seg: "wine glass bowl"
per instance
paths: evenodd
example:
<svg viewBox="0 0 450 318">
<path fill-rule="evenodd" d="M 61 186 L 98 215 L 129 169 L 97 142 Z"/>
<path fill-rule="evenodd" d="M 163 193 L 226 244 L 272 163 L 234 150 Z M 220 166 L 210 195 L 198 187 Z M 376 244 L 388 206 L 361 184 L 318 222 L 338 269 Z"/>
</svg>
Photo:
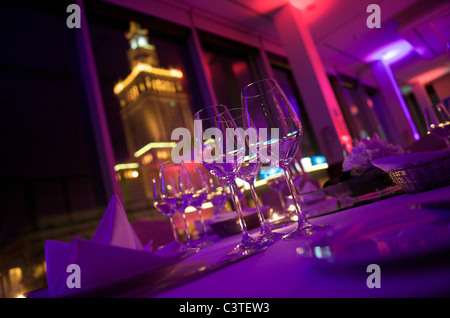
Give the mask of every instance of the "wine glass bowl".
<svg viewBox="0 0 450 318">
<path fill-rule="evenodd" d="M 208 184 L 207 177 L 203 172 L 200 165 L 191 162 L 189 163 L 183 163 L 191 181 L 193 189 L 193 193 L 190 199 L 190 205 L 196 209 L 199 215 L 203 233 L 202 234 L 202 238 L 200 243 L 195 245 L 203 247 L 212 243 L 208 236 L 207 230 L 204 218 L 202 212 L 202 205 L 206 202 L 208 198 L 209 188 Z"/>
<path fill-rule="evenodd" d="M 192 246 L 191 236 L 187 225 L 187 221 L 185 211 L 190 204 L 191 199 L 194 193 L 194 188 L 191 182 L 187 171 L 183 165 L 177 163 L 167 162 L 161 164 L 159 172 L 161 181 L 161 199 L 182 215 L 188 247 Z"/>
<path fill-rule="evenodd" d="M 266 134 L 259 142 L 260 148 L 259 152 L 265 161 L 271 160 L 271 166 L 287 167 L 292 161 L 299 147 L 303 132 L 301 121 L 280 87 L 276 81 L 271 79 L 266 79 L 254 82 L 244 87 L 241 93 L 241 97 L 244 119 L 249 127 L 254 127 L 259 138 Z M 268 158 L 264 158 L 265 153 Z"/>
<path fill-rule="evenodd" d="M 174 238 L 175 241 L 179 241 L 177 230 L 176 226 L 174 222 L 174 215 L 176 211 L 173 207 L 162 199 L 162 194 L 161 181 L 159 177 L 157 178 L 153 178 L 152 181 L 153 190 L 152 194 L 153 200 L 153 204 L 156 209 L 169 218 Z"/>
</svg>

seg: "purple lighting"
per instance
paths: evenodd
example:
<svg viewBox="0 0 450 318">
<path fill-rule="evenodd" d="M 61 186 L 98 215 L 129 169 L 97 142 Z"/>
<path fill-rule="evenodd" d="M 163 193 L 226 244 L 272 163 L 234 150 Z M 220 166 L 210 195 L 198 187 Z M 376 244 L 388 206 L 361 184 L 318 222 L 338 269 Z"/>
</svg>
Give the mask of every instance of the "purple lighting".
<svg viewBox="0 0 450 318">
<path fill-rule="evenodd" d="M 410 53 L 413 49 L 412 45 L 407 41 L 402 39 L 398 41 L 391 43 L 376 50 L 370 54 L 364 60 L 369 63 L 379 60 L 383 60 L 385 63 L 390 64 L 395 62 L 403 58 Z"/>
</svg>

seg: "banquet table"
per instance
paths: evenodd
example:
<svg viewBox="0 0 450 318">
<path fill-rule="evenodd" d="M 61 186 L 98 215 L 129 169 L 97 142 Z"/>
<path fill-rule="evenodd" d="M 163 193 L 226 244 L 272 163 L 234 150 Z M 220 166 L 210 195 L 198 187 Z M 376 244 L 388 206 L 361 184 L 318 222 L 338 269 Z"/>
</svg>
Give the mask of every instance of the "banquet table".
<svg viewBox="0 0 450 318">
<path fill-rule="evenodd" d="M 327 225 L 326 229 L 310 236 L 288 240 L 279 240 L 255 254 L 237 257 L 225 256 L 241 241 L 241 234 L 218 238 L 215 242 L 176 261 L 168 272 L 157 280 L 147 278 L 157 272 L 141 273 L 127 273 L 129 278 L 114 290 L 108 286 L 88 296 L 91 297 L 146 298 L 170 298 L 175 299 L 196 298 L 383 298 L 450 297 L 450 185 L 432 190 L 413 194 L 404 193 L 310 218 L 310 222 L 317 225 Z M 28 293 L 27 298 L 49 298 L 48 290 L 44 289 Z M 295 228 L 296 222 L 273 230 L 280 233 L 288 233 Z M 255 238 L 259 235 L 259 229 L 255 228 L 249 232 Z M 86 297 L 75 293 L 71 297 Z"/>
<path fill-rule="evenodd" d="M 450 297 L 450 186 L 414 194 L 405 193 L 374 202 L 312 218 L 310 223 L 328 226 L 326 230 L 309 237 L 289 240 L 279 240 L 259 253 L 243 258 L 199 275 L 198 269 L 218 261 L 240 241 L 240 234 L 222 238 L 179 263 L 174 269 L 175 277 L 185 277 L 177 283 L 167 284 L 166 288 L 157 288 L 145 286 L 123 293 L 118 297 L 191 298 L 242 298 L 359 297 Z M 295 223 L 275 230 L 281 233 L 286 233 L 294 229 Z M 249 232 L 254 237 L 258 236 L 259 228 Z M 375 264 L 378 270 L 373 269 L 370 264 Z"/>
</svg>

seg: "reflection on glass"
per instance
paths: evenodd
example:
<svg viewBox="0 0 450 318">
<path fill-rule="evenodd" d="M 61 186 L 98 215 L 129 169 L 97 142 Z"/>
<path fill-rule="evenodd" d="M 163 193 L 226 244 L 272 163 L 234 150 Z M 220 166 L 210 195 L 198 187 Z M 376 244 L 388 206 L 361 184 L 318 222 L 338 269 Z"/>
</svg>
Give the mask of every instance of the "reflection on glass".
<svg viewBox="0 0 450 318">
<path fill-rule="evenodd" d="M 161 189 L 161 197 L 165 203 L 169 205 L 173 209 L 177 211 L 182 215 L 188 247 L 192 246 L 191 238 L 187 223 L 185 212 L 186 208 L 190 205 L 190 201 L 194 192 L 194 187 L 193 187 L 187 172 L 183 165 L 172 163 L 163 163 L 160 167 Z"/>
<path fill-rule="evenodd" d="M 206 177 L 198 165 L 194 163 L 183 163 L 186 169 L 191 180 L 194 191 L 192 196 L 190 199 L 190 205 L 194 207 L 197 211 L 199 215 L 203 233 L 202 232 L 203 236 L 200 243 L 196 243 L 196 246 L 205 246 L 210 244 L 213 242 L 209 239 L 204 218 L 202 214 L 202 205 L 206 202 L 209 190 L 207 179 L 207 175 Z"/>
<path fill-rule="evenodd" d="M 178 238 L 176 226 L 173 218 L 176 211 L 174 208 L 163 200 L 161 196 L 161 181 L 159 177 L 158 178 L 154 178 L 152 179 L 153 189 L 153 204 L 155 208 L 168 217 L 169 217 L 174 238 L 174 240 L 179 241 L 179 238 Z"/>
</svg>

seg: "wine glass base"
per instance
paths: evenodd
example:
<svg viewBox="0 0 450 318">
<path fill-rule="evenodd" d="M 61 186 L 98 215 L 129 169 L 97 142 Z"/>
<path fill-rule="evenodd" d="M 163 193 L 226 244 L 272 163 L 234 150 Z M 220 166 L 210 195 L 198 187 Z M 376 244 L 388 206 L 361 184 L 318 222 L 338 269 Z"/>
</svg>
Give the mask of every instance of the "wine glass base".
<svg viewBox="0 0 450 318">
<path fill-rule="evenodd" d="M 248 237 L 244 237 L 240 243 L 232 250 L 225 255 L 230 256 L 245 256 L 253 254 L 262 250 L 268 247 L 261 244 L 260 243 L 249 236 Z"/>
<path fill-rule="evenodd" d="M 302 222 L 304 223 L 298 226 L 297 226 L 295 230 L 283 236 L 283 240 L 287 240 L 299 238 L 302 238 L 313 235 L 317 233 L 325 230 L 329 228 L 329 226 L 321 225 L 314 225 L 308 222 Z"/>
<path fill-rule="evenodd" d="M 200 248 L 189 246 L 185 243 L 183 243 L 177 240 L 176 240 L 169 243 L 164 246 L 160 247 L 154 251 L 152 252 L 156 255 L 166 256 L 173 255 L 181 254 L 188 255 L 192 255 L 196 253 L 200 250 Z"/>
<path fill-rule="evenodd" d="M 195 247 L 199 247 L 200 248 L 208 246 L 212 244 L 213 243 L 214 243 L 211 239 L 207 238 L 203 238 L 205 239 L 201 239 L 199 242 L 195 242 Z"/>
<path fill-rule="evenodd" d="M 190 245 L 186 244 L 182 245 L 179 249 L 180 252 L 193 253 L 195 253 L 199 251 L 200 249 L 199 247 L 195 246 L 191 243 Z"/>
<path fill-rule="evenodd" d="M 266 231 L 261 231 L 260 235 L 257 237 L 256 242 L 259 244 L 264 246 L 268 246 L 276 242 L 277 241 L 282 239 L 283 235 L 283 234 L 270 231 L 270 230 Z"/>
</svg>

